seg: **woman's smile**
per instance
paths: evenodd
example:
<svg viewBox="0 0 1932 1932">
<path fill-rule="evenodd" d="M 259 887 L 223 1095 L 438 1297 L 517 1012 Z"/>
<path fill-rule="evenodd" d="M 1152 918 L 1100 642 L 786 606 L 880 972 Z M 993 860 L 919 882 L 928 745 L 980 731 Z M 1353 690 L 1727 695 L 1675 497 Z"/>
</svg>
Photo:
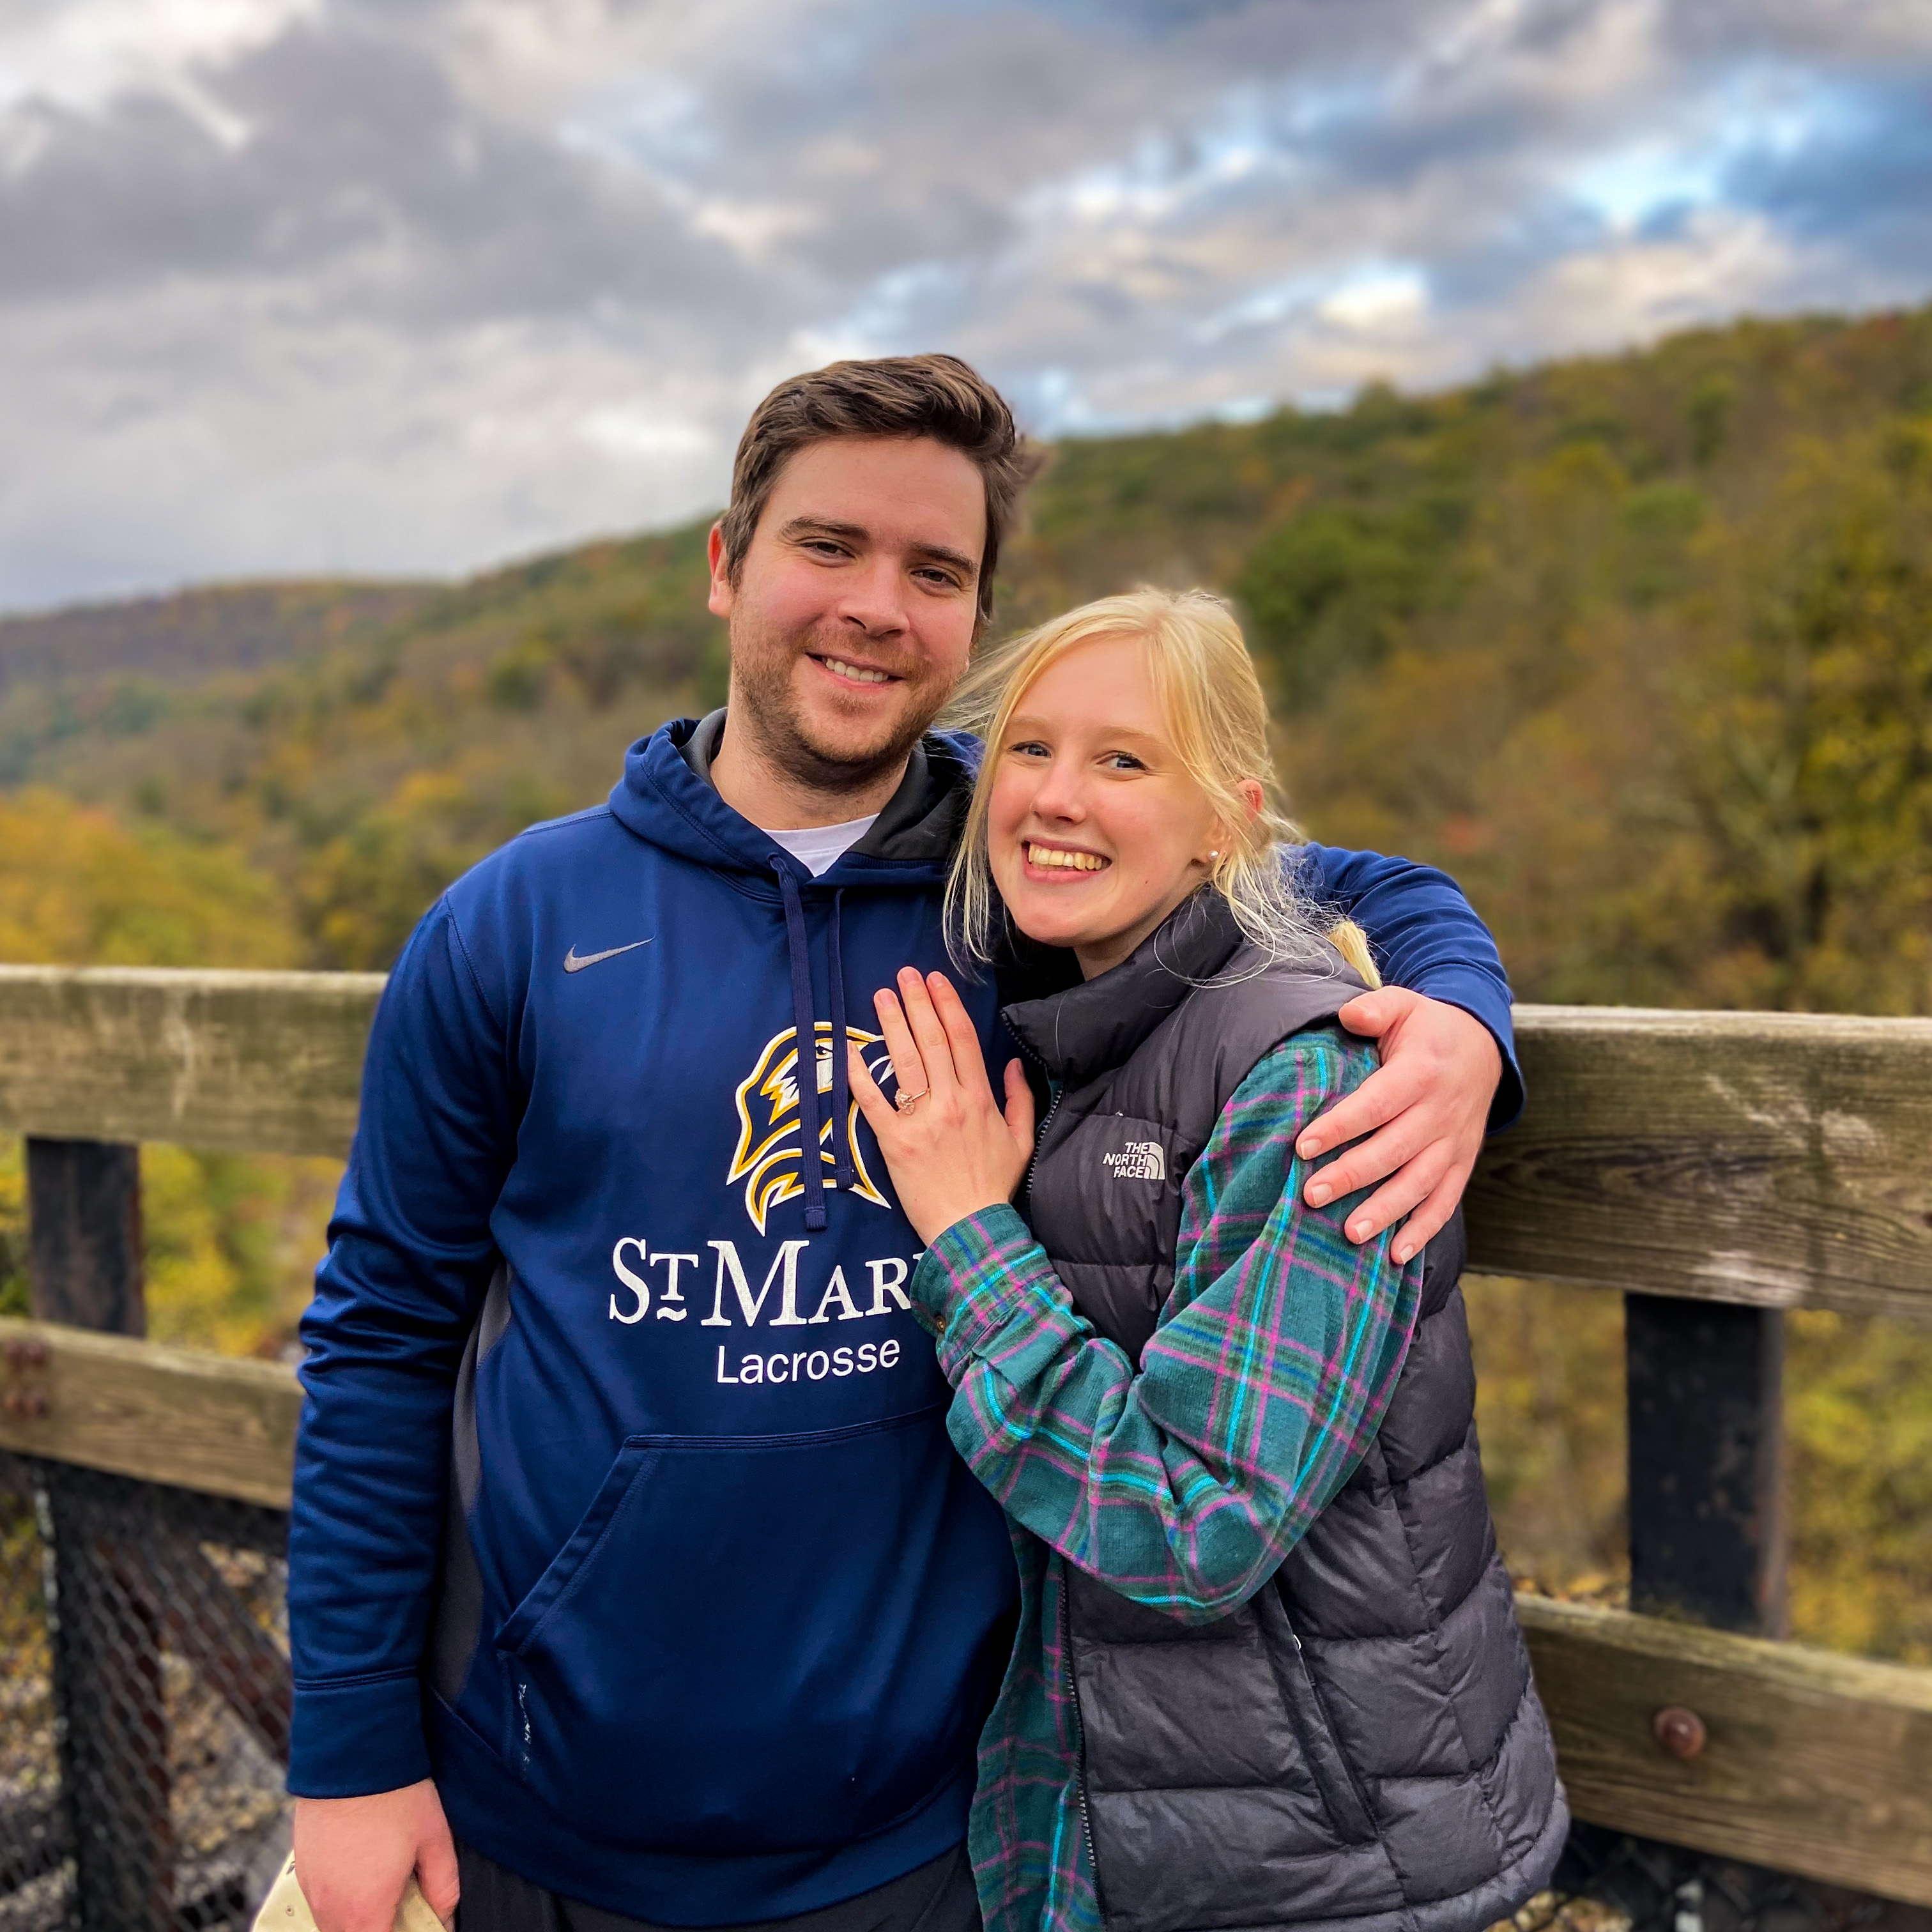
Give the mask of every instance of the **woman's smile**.
<svg viewBox="0 0 1932 1932">
<path fill-rule="evenodd" d="M 1109 868 L 1112 861 L 1098 853 L 1054 842 L 1024 838 L 1019 843 L 1025 876 L 1036 883 L 1054 886 L 1084 883 Z"/>
</svg>

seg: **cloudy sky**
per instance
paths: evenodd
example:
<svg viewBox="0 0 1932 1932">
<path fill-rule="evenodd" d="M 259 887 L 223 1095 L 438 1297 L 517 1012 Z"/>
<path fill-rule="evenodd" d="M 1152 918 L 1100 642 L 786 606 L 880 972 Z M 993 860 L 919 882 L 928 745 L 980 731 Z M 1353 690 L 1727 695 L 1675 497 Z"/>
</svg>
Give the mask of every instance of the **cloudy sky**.
<svg viewBox="0 0 1932 1932">
<path fill-rule="evenodd" d="M 266 572 L 454 572 L 592 534 L 668 520 L 717 502 L 746 410 L 776 378 L 836 356 L 944 346 L 986 368 L 1044 434 L 1256 412 L 1277 398 L 1332 402 L 1376 374 L 1414 386 L 1749 311 L 1863 308 L 1932 296 L 1932 0 L 6 0 L 0 11 L 0 609 Z"/>
</svg>

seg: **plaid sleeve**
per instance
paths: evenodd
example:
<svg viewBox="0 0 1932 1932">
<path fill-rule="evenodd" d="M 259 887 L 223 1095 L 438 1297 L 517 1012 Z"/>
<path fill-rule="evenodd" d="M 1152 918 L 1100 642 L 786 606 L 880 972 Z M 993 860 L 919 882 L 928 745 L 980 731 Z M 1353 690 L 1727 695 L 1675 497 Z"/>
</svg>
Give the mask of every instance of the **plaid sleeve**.
<svg viewBox="0 0 1932 1932">
<path fill-rule="evenodd" d="M 1293 1153 L 1293 1137 L 1312 1114 L 1360 1083 L 1376 1063 L 1369 1048 L 1324 1028 L 1293 1036 L 1258 1064 L 1227 1106 L 1207 1147 L 1185 1179 L 1174 1286 L 1139 1366 L 1080 1318 L 1020 1215 L 1004 1206 L 968 1217 L 939 1235 L 914 1274 L 913 1292 L 938 1328 L 939 1362 L 956 1390 L 948 1429 L 962 1454 L 1013 1519 L 1120 1593 L 1190 1622 L 1225 1616 L 1264 1583 L 1366 1452 L 1393 1389 L 1417 1315 L 1421 1258 L 1398 1270 L 1388 1258 L 1391 1232 L 1358 1247 L 1342 1232 L 1360 1194 L 1312 1210 L 1299 1197 L 1312 1168 Z"/>
</svg>

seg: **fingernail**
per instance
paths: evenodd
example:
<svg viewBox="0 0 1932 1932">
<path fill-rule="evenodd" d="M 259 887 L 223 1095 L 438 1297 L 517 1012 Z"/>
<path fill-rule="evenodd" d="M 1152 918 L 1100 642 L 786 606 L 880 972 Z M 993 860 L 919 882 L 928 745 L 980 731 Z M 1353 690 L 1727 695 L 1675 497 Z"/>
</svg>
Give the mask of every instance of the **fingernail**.
<svg viewBox="0 0 1932 1932">
<path fill-rule="evenodd" d="M 1322 1144 L 1318 1138 L 1310 1136 L 1304 1138 L 1298 1144 L 1298 1153 L 1303 1159 L 1312 1158 L 1322 1152 Z"/>
<path fill-rule="evenodd" d="M 1318 1181 L 1311 1184 L 1306 1191 L 1306 1198 L 1312 1204 L 1318 1205 L 1324 1204 L 1330 1198 L 1333 1190 L 1328 1184 Z"/>
<path fill-rule="evenodd" d="M 1399 1246 L 1394 1250 L 1394 1259 L 1398 1265 L 1404 1265 L 1410 1260 L 1414 1252 L 1413 1246 L 1406 1244 Z"/>
<path fill-rule="evenodd" d="M 1370 1232 L 1370 1225 L 1365 1219 L 1359 1219 L 1348 1225 L 1348 1233 L 1352 1239 L 1359 1241 L 1367 1238 Z"/>
</svg>

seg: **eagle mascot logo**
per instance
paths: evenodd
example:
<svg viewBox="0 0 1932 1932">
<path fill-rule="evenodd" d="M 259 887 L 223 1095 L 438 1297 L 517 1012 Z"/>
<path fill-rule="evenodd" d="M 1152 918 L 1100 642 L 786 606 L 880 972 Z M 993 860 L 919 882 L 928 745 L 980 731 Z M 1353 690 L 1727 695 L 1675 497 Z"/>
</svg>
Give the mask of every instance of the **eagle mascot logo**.
<svg viewBox="0 0 1932 1932">
<path fill-rule="evenodd" d="M 803 1194 L 796 1028 L 776 1034 L 764 1048 L 752 1073 L 736 1088 L 735 1099 L 740 1132 L 727 1183 L 744 1180 L 746 1210 L 760 1234 L 764 1234 L 771 1208 Z M 885 1208 L 890 1204 L 870 1178 L 855 1132 L 860 1111 L 854 1100 L 843 1123 L 825 1118 L 820 1129 L 819 1154 L 826 1188 L 834 1187 L 834 1132 L 845 1135 L 858 1197 Z M 882 1085 L 891 1075 L 891 1063 L 880 1035 L 848 1027 L 848 1036 L 860 1044 L 868 1069 Z M 815 1024 L 814 1072 L 818 1094 L 829 1096 L 832 1086 L 832 1030 L 828 1022 Z"/>
</svg>

